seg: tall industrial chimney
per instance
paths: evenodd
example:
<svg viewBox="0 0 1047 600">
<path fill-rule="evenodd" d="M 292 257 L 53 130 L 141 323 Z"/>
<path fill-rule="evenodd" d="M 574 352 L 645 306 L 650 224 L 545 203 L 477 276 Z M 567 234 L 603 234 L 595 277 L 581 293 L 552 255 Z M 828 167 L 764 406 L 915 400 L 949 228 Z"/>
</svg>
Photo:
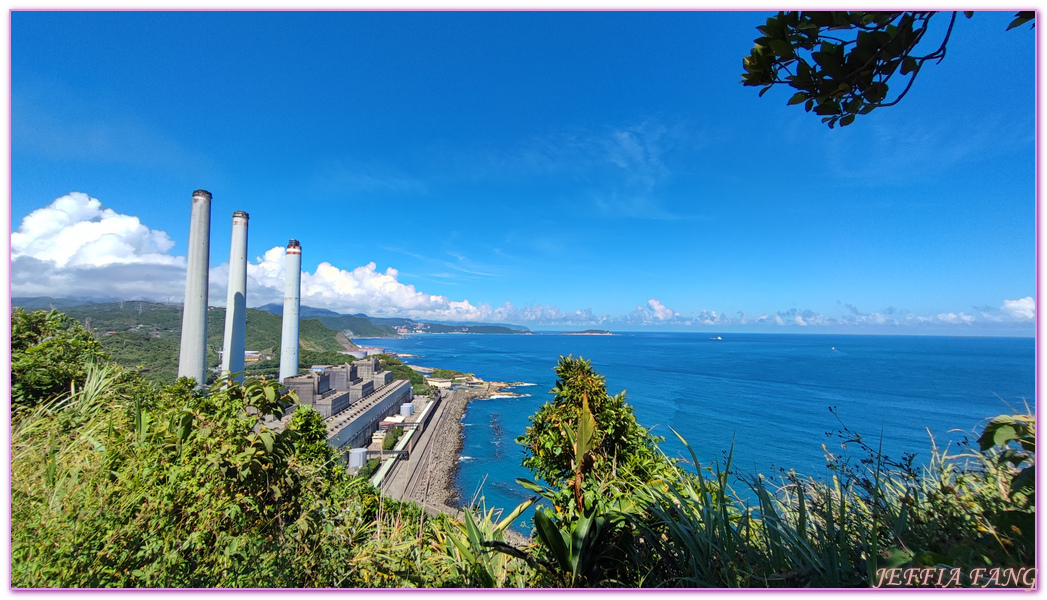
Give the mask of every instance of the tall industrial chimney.
<svg viewBox="0 0 1047 600">
<path fill-rule="evenodd" d="M 205 190 L 195 190 L 193 194 L 188 250 L 185 302 L 183 312 L 178 376 L 194 378 L 201 389 L 206 383 L 206 353 L 210 213 L 211 193 Z"/>
<path fill-rule="evenodd" d="M 226 308 L 223 352 L 221 371 L 231 374 L 244 372 L 244 360 L 246 325 L 247 239 L 249 214 L 243 211 L 233 212 L 229 273 L 228 292 Z M 240 375 L 236 379 L 241 382 L 244 376 Z"/>
<path fill-rule="evenodd" d="M 291 239 L 287 245 L 285 259 L 285 295 L 282 322 L 282 339 L 279 378 L 281 383 L 286 377 L 298 375 L 299 325 L 300 295 L 301 263 L 301 247 L 297 239 Z"/>
</svg>

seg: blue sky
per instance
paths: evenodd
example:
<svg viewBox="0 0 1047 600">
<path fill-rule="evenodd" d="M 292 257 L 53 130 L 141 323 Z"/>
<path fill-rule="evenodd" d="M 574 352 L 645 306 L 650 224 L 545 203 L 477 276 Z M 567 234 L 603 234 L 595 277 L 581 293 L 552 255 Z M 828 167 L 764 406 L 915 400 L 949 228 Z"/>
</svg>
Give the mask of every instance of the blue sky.
<svg viewBox="0 0 1047 600">
<path fill-rule="evenodd" d="M 786 106 L 789 90 L 773 90 L 762 97 L 739 83 L 742 63 L 768 12 L 278 12 L 12 12 L 11 147 L 12 294 L 181 300 L 191 192 L 200 187 L 212 191 L 211 299 L 223 305 L 232 211 L 249 212 L 249 306 L 282 299 L 282 248 L 291 237 L 303 243 L 303 303 L 345 312 L 524 324 L 535 329 L 578 328 L 1032 335 L 1035 276 L 1035 39 L 1028 27 L 1004 32 L 1013 13 L 982 12 L 958 21 L 944 62 L 927 66 L 899 106 L 877 110 L 844 129 L 830 130 L 798 106 Z"/>
</svg>

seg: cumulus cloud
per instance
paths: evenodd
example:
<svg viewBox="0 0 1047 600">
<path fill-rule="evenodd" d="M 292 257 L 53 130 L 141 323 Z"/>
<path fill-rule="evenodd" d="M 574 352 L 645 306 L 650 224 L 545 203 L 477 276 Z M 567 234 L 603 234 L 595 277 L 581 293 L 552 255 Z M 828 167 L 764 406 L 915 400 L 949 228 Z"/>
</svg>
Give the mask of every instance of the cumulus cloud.
<svg viewBox="0 0 1047 600">
<path fill-rule="evenodd" d="M 73 192 L 26 216 L 11 237 L 11 293 L 16 296 L 60 296 L 141 299 L 147 298 L 166 299 L 184 294 L 185 258 L 168 253 L 175 244 L 166 232 L 148 228 L 137 217 L 118 213 L 102 206 L 99 200 L 79 192 Z"/>
<path fill-rule="evenodd" d="M 141 223 L 138 217 L 120 214 L 102 206 L 100 201 L 80 192 L 74 192 L 57 199 L 48 206 L 34 211 L 24 218 L 17 232 L 11 234 L 12 259 L 27 256 L 40 260 L 53 262 L 57 267 L 96 267 L 114 264 L 184 265 L 186 259 L 168 254 L 174 243 L 165 231 L 153 230 Z"/>
<path fill-rule="evenodd" d="M 342 269 L 326 261 L 320 263 L 314 272 L 303 271 L 301 275 L 301 302 L 306 305 L 343 312 L 362 312 L 372 315 L 391 315 L 459 320 L 476 320 L 499 314 L 487 304 L 476 306 L 466 300 L 456 301 L 441 295 L 428 294 L 418 290 L 412 285 L 399 282 L 397 269 L 390 267 L 381 272 L 374 262 L 348 270 Z M 263 256 L 248 264 L 248 292 L 252 298 L 274 297 L 278 291 L 282 298 L 284 282 L 284 248 L 277 246 L 265 252 Z"/>
<path fill-rule="evenodd" d="M 632 312 L 617 319 L 608 319 L 609 321 L 630 324 L 690 324 L 686 319 L 681 319 L 679 313 L 662 304 L 660 299 L 652 298 L 647 301 L 647 306 L 637 305 Z"/>
<path fill-rule="evenodd" d="M 1031 321 L 1035 320 L 1035 302 L 1032 296 L 1028 296 L 1020 299 L 1005 299 L 1001 311 L 1016 321 Z"/>
<path fill-rule="evenodd" d="M 654 318 L 660 321 L 664 321 L 671 320 L 679 314 L 665 306 L 657 299 L 652 298 L 648 302 L 648 306 Z"/>
</svg>

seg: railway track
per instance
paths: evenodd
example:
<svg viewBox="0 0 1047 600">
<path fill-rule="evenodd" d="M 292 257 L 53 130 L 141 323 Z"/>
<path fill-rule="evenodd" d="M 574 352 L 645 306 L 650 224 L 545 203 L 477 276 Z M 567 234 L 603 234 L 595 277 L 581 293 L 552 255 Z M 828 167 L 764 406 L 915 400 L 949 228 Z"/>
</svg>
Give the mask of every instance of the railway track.
<svg viewBox="0 0 1047 600">
<path fill-rule="evenodd" d="M 417 462 L 411 471 L 409 479 L 405 487 L 404 497 L 425 504 L 428 497 L 429 488 L 433 482 L 433 472 L 434 462 L 432 458 L 437 442 L 446 434 L 445 409 L 454 400 L 454 394 L 452 391 L 447 398 L 442 401 L 437 413 L 433 417 L 433 422 L 423 431 L 424 439 L 418 442 L 424 445 L 424 450 L 419 454 L 415 455 Z"/>
</svg>

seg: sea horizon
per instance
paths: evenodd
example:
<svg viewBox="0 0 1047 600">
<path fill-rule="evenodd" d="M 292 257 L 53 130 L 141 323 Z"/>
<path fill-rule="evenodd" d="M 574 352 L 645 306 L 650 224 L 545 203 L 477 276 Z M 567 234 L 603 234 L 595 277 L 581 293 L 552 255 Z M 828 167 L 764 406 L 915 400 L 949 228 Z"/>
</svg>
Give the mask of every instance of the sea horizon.
<svg viewBox="0 0 1047 600">
<path fill-rule="evenodd" d="M 704 467 L 722 462 L 733 445 L 734 468 L 743 473 L 780 475 L 783 469 L 814 477 L 826 476 L 825 455 L 840 440 L 828 434 L 846 427 L 873 442 L 883 435 L 883 452 L 894 459 L 913 452 L 919 464 L 928 460 L 932 435 L 940 450 L 958 454 L 987 418 L 1028 408 L 1035 412 L 1035 338 L 988 336 L 910 336 L 759 333 L 733 334 L 720 341 L 702 332 L 644 332 L 610 336 L 577 336 L 501 334 L 429 334 L 387 339 L 385 350 L 413 354 L 408 363 L 472 373 L 487 381 L 522 382 L 532 385 L 504 390 L 522 396 L 472 400 L 464 415 L 462 456 L 456 483 L 466 503 L 482 480 L 487 507 L 512 508 L 527 495 L 514 479 L 532 476 L 519 465 L 524 454 L 515 442 L 538 407 L 550 399 L 557 357 L 571 355 L 592 361 L 593 368 L 605 377 L 609 394 L 624 392 L 640 423 L 665 439 L 660 447 L 669 456 L 690 462 L 690 455 L 669 428 L 686 438 Z M 519 523 L 521 531 L 527 530 L 526 519 Z"/>
</svg>

